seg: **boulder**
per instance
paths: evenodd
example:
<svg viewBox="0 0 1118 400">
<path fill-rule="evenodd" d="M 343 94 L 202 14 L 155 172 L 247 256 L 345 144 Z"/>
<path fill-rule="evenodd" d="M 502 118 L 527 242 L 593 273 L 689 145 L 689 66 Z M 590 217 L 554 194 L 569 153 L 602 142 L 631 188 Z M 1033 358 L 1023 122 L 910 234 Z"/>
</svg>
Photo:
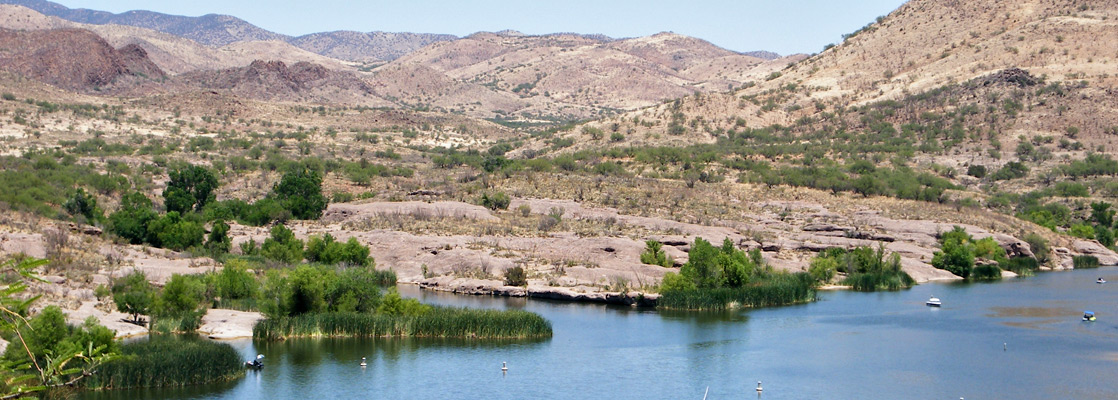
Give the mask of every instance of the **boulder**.
<svg viewBox="0 0 1118 400">
<path fill-rule="evenodd" d="M 1090 255 L 1098 258 L 1100 265 L 1118 265 L 1118 254 L 1102 245 L 1096 241 L 1080 240 L 1076 240 L 1072 246 L 1073 250 L 1083 255 Z"/>
</svg>

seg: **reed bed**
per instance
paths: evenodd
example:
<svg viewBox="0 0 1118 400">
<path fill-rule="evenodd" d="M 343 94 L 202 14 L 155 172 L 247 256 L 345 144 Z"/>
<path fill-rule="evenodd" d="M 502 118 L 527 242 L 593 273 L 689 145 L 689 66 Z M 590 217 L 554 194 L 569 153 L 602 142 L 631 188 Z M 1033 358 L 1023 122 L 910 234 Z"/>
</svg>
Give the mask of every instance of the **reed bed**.
<svg viewBox="0 0 1118 400">
<path fill-rule="evenodd" d="M 300 337 L 420 337 L 445 338 L 518 339 L 548 337 L 552 336 L 552 327 L 548 321 L 534 313 L 516 310 L 482 310 L 451 308 L 434 308 L 420 315 L 388 315 L 361 313 L 323 313 L 307 314 L 291 317 L 271 318 L 258 322 L 253 329 L 253 338 L 269 340 L 281 340 Z"/>
<path fill-rule="evenodd" d="M 849 275 L 840 282 L 844 285 L 851 286 L 853 290 L 857 291 L 870 292 L 881 290 L 893 291 L 910 288 L 915 284 L 915 280 L 901 270 L 896 272 L 860 273 L 853 273 Z"/>
<path fill-rule="evenodd" d="M 1097 257 L 1089 255 L 1082 255 L 1078 256 L 1073 256 L 1073 269 L 1097 268 L 1101 265 Z"/>
<path fill-rule="evenodd" d="M 157 335 L 153 335 L 147 340 L 124 344 L 121 349 L 121 357 L 104 364 L 96 373 L 83 381 L 85 386 L 92 389 L 112 389 L 166 387 L 175 387 L 233 380 L 244 374 L 244 364 L 236 350 L 228 344 L 212 342 L 198 338 Z"/>
<path fill-rule="evenodd" d="M 779 306 L 810 302 L 815 300 L 816 294 L 812 278 L 806 274 L 787 274 L 785 275 L 776 275 L 769 279 L 757 284 L 736 288 L 696 289 L 688 290 L 675 290 L 662 293 L 658 301 L 658 307 L 671 310 L 723 310 L 741 307 L 750 308 Z"/>
</svg>

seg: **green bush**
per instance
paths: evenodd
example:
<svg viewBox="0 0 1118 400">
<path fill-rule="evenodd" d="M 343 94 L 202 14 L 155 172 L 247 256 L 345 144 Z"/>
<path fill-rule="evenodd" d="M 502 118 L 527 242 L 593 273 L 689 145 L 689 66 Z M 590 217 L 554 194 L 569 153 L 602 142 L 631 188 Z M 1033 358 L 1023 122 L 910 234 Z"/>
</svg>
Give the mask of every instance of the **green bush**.
<svg viewBox="0 0 1118 400">
<path fill-rule="evenodd" d="M 663 291 L 658 301 L 658 307 L 665 309 L 702 310 L 720 310 L 741 307 L 765 307 L 795 304 L 809 302 L 815 300 L 814 279 L 806 273 L 789 274 L 785 273 L 774 273 L 772 277 L 762 282 L 736 288 L 725 288 L 681 290 L 671 290 Z"/>
<path fill-rule="evenodd" d="M 173 274 L 171 278 L 167 281 L 155 303 L 153 315 L 162 316 L 176 316 L 196 311 L 202 306 L 207 299 L 207 286 L 200 275 L 191 275 Z"/>
<path fill-rule="evenodd" d="M 305 258 L 309 261 L 332 265 L 342 263 L 355 266 L 375 266 L 375 262 L 369 257 L 369 251 L 368 247 L 360 244 L 353 236 L 343 244 L 335 241 L 333 236 L 328 233 L 321 236 L 313 236 L 308 240 L 304 254 Z"/>
<path fill-rule="evenodd" d="M 241 299 L 252 298 L 256 296 L 259 290 L 259 284 L 254 275 L 247 270 L 247 263 L 242 260 L 230 260 L 226 262 L 221 271 L 216 274 L 215 283 L 216 295 L 224 299 Z"/>
<path fill-rule="evenodd" d="M 132 192 L 122 197 L 120 209 L 109 216 L 110 231 L 134 244 L 141 244 L 147 239 L 148 235 L 147 227 L 150 222 L 158 218 L 158 214 L 153 209 L 151 200 L 139 192 Z"/>
<path fill-rule="evenodd" d="M 30 361 L 28 351 L 35 358 L 34 362 L 44 366 L 49 358 L 65 354 L 75 354 L 84 351 L 91 346 L 95 348 L 104 346 L 103 353 L 116 352 L 119 346 L 114 337 L 114 332 L 99 324 L 96 318 L 91 316 L 80 325 L 76 326 L 67 324 L 65 315 L 58 306 L 52 305 L 44 308 L 36 315 L 28 320 L 28 325 L 18 324 L 19 337 L 14 340 L 24 340 L 28 347 L 13 344 L 7 347 L 3 354 L 3 360 L 7 362 L 17 362 Z M 74 363 L 81 363 L 79 359 Z"/>
<path fill-rule="evenodd" d="M 159 218 L 149 221 L 147 228 L 147 242 L 154 246 L 180 251 L 201 245 L 205 234 L 204 229 L 199 223 L 183 219 L 178 212 L 172 211 Z"/>
<path fill-rule="evenodd" d="M 527 286 L 527 275 L 523 267 L 517 266 L 506 269 L 505 274 L 505 285 L 510 286 Z"/>
<path fill-rule="evenodd" d="M 662 248 L 662 243 L 655 240 L 646 240 L 646 249 L 640 256 L 640 261 L 645 264 L 658 265 L 667 268 L 674 266 L 674 261 L 665 252 Z"/>
<path fill-rule="evenodd" d="M 303 241 L 295 238 L 294 233 L 283 225 L 276 225 L 271 230 L 271 236 L 265 240 L 261 247 L 261 255 L 267 259 L 288 264 L 292 264 L 302 260 L 304 247 Z"/>
<path fill-rule="evenodd" d="M 1001 279 L 1002 275 L 1002 269 L 996 264 L 986 264 L 982 265 L 978 265 L 972 268 L 969 279 L 974 280 L 994 280 Z"/>
<path fill-rule="evenodd" d="M 939 269 L 943 269 L 965 279 L 969 277 L 975 261 L 975 253 L 970 235 L 961 227 L 955 226 L 953 230 L 942 234 L 940 239 L 941 247 L 941 251 L 937 251 L 933 255 L 932 265 Z"/>
<path fill-rule="evenodd" d="M 499 192 L 491 196 L 488 194 L 483 194 L 481 200 L 481 205 L 492 210 L 507 210 L 508 207 L 511 201 L 509 197 L 503 192 Z"/>
<path fill-rule="evenodd" d="M 213 222 L 211 227 L 211 231 L 205 244 L 205 248 L 215 257 L 227 253 L 232 249 L 231 240 L 228 235 L 230 226 L 220 219 Z"/>
<path fill-rule="evenodd" d="M 83 188 L 78 188 L 71 197 L 67 199 L 63 205 L 63 209 L 73 216 L 83 216 L 87 222 L 92 223 L 99 221 L 102 217 L 102 212 L 97 206 L 97 201 L 94 196 L 85 192 Z"/>
</svg>

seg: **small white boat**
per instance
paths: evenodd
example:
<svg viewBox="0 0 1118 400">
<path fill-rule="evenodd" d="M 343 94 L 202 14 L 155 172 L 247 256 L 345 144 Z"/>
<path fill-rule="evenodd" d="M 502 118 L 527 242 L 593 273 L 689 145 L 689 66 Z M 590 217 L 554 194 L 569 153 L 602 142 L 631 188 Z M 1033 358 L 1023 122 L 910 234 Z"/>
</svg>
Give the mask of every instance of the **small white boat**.
<svg viewBox="0 0 1118 400">
<path fill-rule="evenodd" d="M 941 307 L 942 304 L 940 299 L 935 297 L 931 297 L 926 301 L 926 305 L 930 307 Z"/>
<path fill-rule="evenodd" d="M 1104 279 L 1100 277 L 1101 278 L 1098 278 L 1096 282 L 1099 284 L 1107 283 L 1108 282 Z"/>
<path fill-rule="evenodd" d="M 361 361 L 359 365 L 361 367 L 365 367 L 367 366 L 366 357 L 362 357 Z"/>
</svg>

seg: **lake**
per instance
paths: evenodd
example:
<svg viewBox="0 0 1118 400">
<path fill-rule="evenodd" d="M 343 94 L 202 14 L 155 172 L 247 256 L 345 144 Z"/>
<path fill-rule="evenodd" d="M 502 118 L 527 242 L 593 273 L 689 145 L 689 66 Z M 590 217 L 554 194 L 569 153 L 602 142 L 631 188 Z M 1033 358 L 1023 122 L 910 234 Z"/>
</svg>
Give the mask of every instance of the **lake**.
<svg viewBox="0 0 1118 400">
<path fill-rule="evenodd" d="M 468 307 L 525 309 L 542 315 L 553 323 L 554 338 L 531 341 L 490 341 L 407 339 L 290 340 L 285 342 L 229 341 L 248 359 L 264 353 L 266 367 L 232 383 L 183 389 L 86 393 L 82 399 L 305 399 L 309 398 L 506 399 L 703 399 L 757 398 L 756 381 L 763 381 L 763 399 L 1054 399 L 1118 399 L 1118 269 L 1105 269 L 1045 273 L 1034 277 L 985 284 L 927 283 L 906 291 L 885 293 L 821 292 L 819 302 L 797 306 L 719 313 L 662 312 L 621 307 L 510 298 L 461 296 L 401 287 L 401 293 L 429 303 Z M 933 295 L 942 299 L 943 308 L 925 307 L 924 302 Z M 1096 311 L 1096 322 L 1081 322 L 1083 310 Z M 368 357 L 368 368 L 359 367 L 361 357 Z M 1099 276 L 1116 283 L 1095 284 Z M 508 373 L 501 373 L 502 362 L 507 362 Z"/>
</svg>

